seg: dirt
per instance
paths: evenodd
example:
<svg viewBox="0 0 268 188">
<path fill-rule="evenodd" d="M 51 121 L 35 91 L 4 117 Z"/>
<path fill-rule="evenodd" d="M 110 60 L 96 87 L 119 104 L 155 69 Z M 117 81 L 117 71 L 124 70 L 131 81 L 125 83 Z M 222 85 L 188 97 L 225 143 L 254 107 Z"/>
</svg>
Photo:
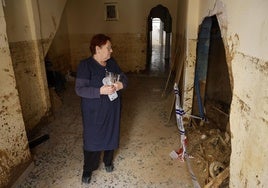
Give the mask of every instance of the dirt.
<svg viewBox="0 0 268 188">
<path fill-rule="evenodd" d="M 147 139 L 143 144 L 159 138 L 158 132 L 165 134 L 162 128 L 164 127 L 177 127 L 177 124 L 172 100 L 174 95 L 173 90 L 170 84 L 164 93 L 166 78 L 150 78 L 143 76 L 128 75 L 129 77 L 129 88 L 124 92 L 123 99 L 123 104 L 122 125 L 128 125 L 127 127 L 122 126 L 122 142 L 123 144 L 122 149 L 130 148 L 133 144 L 137 144 L 137 141 L 134 142 L 130 139 L 135 136 L 139 138 Z M 209 117 L 206 121 L 202 121 L 195 119 L 187 119 L 184 123 L 187 139 L 187 154 L 192 157 L 190 161 L 193 171 L 201 187 L 203 187 L 208 183 L 216 176 L 229 166 L 231 150 L 230 134 L 226 131 L 226 128 L 222 129 L 219 128 L 219 123 L 215 121 L 216 114 L 210 113 Z M 174 143 L 169 140 L 169 145 L 180 145 L 179 141 L 180 137 L 179 132 L 176 133 L 177 129 L 175 128 L 175 134 L 167 137 L 175 137 Z M 167 174 L 161 174 L 161 168 L 159 168 L 159 176 L 156 178 L 170 176 Z M 221 187 L 228 187 L 228 179 L 222 183 Z M 171 146 L 169 146 L 163 154 L 168 155 Z M 152 146 L 159 149 L 159 145 L 156 144 Z M 213 172 L 209 170 L 215 164 Z M 155 152 L 155 149 L 151 148 L 150 152 Z M 155 162 L 157 165 L 158 156 Z M 141 149 L 146 147 L 141 145 Z M 153 160 L 152 158 L 148 158 L 148 160 Z M 144 172 L 141 170 L 140 174 L 140 175 Z M 135 125 L 143 125 L 139 127 Z M 145 160 L 149 163 L 153 162 Z M 179 178 L 187 178 L 181 176 Z M 134 135 L 136 134 L 143 134 L 141 135 Z"/>
<path fill-rule="evenodd" d="M 203 187 L 207 184 L 223 171 L 224 169 L 228 167 L 230 162 L 231 148 L 231 139 L 228 127 L 225 122 L 226 116 L 220 116 L 218 112 L 214 110 L 216 104 L 212 105 L 206 105 L 206 109 L 209 114 L 206 119 L 207 120 L 202 120 L 191 118 L 190 119 L 184 118 L 184 127 L 186 132 L 187 140 L 187 152 L 191 158 L 190 161 L 193 171 L 201 187 Z M 164 98 L 162 92 L 164 91 L 163 86 L 161 91 L 162 95 L 159 99 L 162 103 L 161 107 L 157 109 L 159 115 L 163 120 L 165 126 L 177 126 L 176 118 L 174 110 L 173 100 L 172 99 L 174 95 L 172 85 L 169 85 L 167 89 Z M 229 181 L 227 177 L 220 186 L 223 188 L 228 187 Z M 146 108 L 146 102 L 148 101 L 144 101 Z M 158 83 L 161 85 L 164 83 Z M 179 139 L 179 133 L 178 136 Z"/>
<path fill-rule="evenodd" d="M 191 165 L 194 173 L 201 187 L 203 187 L 207 184 L 214 178 L 221 173 L 224 169 L 228 167 L 230 162 L 231 149 L 231 145 L 230 134 L 225 130 L 219 128 L 219 122 L 214 122 L 216 121 L 211 119 L 202 120 L 191 118 L 192 119 L 184 118 L 184 125 L 186 137 L 186 148 L 187 152 L 190 157 Z M 168 125 L 171 126 L 177 125 L 176 118 L 173 114 Z M 228 187 L 229 180 L 227 177 L 222 183 L 220 187 Z M 213 114 L 210 114 L 210 117 L 213 117 Z"/>
<path fill-rule="evenodd" d="M 200 184 L 205 185 L 208 183 L 220 173 L 227 167 L 229 166 L 231 150 L 230 139 L 230 135 L 226 132 L 221 131 L 212 124 L 208 122 L 200 122 L 196 123 L 194 119 L 190 124 L 186 125 L 185 127 L 187 134 L 187 141 L 188 139 L 187 150 L 189 155 L 193 156 L 192 164 L 194 171 L 196 175 L 199 180 Z M 225 185 L 228 180 L 227 180 L 223 183 L 222 187 L 229 187 Z"/>
</svg>

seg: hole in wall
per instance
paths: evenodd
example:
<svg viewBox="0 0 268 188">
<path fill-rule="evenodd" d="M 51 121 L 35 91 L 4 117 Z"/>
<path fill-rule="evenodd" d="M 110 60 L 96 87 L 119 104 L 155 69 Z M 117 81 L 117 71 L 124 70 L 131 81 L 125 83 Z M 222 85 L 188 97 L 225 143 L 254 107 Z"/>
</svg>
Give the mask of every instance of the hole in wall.
<svg viewBox="0 0 268 188">
<path fill-rule="evenodd" d="M 193 105 L 193 109 L 192 113 L 198 116 L 207 118 L 209 121 L 214 123 L 215 127 L 223 131 L 227 131 L 228 128 L 230 107 L 232 96 L 232 94 L 230 82 L 230 78 L 227 65 L 224 44 L 221 35 L 220 28 L 216 16 L 214 16 L 205 18 L 200 27 L 198 38 L 197 50 L 197 54 L 195 74 L 194 92 Z"/>
<path fill-rule="evenodd" d="M 227 64 L 224 44 L 222 39 L 220 27 L 216 16 L 206 17 L 203 21 L 199 28 L 198 39 L 196 53 L 196 62 L 194 84 L 194 94 L 193 99 L 192 114 L 204 119 L 200 120 L 193 119 L 193 125 L 197 125 L 196 129 L 192 129 L 188 139 L 191 141 L 202 139 L 202 143 L 198 145 L 200 151 L 197 151 L 192 145 L 188 147 L 192 155 L 202 156 L 198 160 L 207 167 L 215 169 L 212 164 L 220 164 L 220 168 L 215 168 L 221 170 L 216 173 L 219 173 L 229 166 L 231 151 L 231 146 L 229 120 L 230 108 L 232 96 L 230 77 Z M 201 184 L 207 184 L 209 181 L 209 176 L 203 172 L 203 168 L 198 169 L 198 164 L 194 167 L 197 173 L 198 179 L 201 180 Z M 226 179 L 227 183 L 230 180 Z"/>
</svg>

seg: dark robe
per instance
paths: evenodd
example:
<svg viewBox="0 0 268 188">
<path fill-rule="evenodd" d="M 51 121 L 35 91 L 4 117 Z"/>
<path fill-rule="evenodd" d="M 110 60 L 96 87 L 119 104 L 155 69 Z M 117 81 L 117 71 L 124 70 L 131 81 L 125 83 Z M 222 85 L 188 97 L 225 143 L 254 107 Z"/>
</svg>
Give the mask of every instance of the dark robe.
<svg viewBox="0 0 268 188">
<path fill-rule="evenodd" d="M 81 61 L 78 67 L 76 81 L 75 90 L 77 95 L 81 97 L 81 105 L 83 125 L 83 130 L 84 150 L 89 151 L 94 151 L 113 150 L 118 148 L 119 144 L 120 121 L 121 107 L 120 101 L 121 95 L 121 91 L 117 91 L 118 96 L 119 97 L 112 101 L 111 102 L 107 95 L 100 95 L 100 87 L 104 85 L 102 81 L 105 76 L 106 71 L 115 73 L 120 75 L 120 80 L 123 84 L 123 88 L 126 88 L 127 84 L 127 77 L 121 70 L 114 59 L 111 58 L 105 62 L 107 62 L 106 66 L 102 66 L 92 57 Z"/>
</svg>

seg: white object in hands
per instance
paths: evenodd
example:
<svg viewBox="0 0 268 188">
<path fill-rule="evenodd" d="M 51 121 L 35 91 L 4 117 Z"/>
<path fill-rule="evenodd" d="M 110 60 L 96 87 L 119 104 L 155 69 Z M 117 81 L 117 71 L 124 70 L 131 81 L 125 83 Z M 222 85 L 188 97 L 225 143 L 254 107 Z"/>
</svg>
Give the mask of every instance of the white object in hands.
<svg viewBox="0 0 268 188">
<path fill-rule="evenodd" d="M 115 74 L 111 72 L 106 72 L 106 77 L 104 77 L 102 81 L 104 85 L 111 85 L 109 86 L 113 85 L 117 80 L 118 82 L 118 78 L 120 78 Z M 116 91 L 113 93 L 108 95 L 108 96 L 110 100 L 111 101 L 115 100 L 118 96 L 117 92 Z"/>
<path fill-rule="evenodd" d="M 115 92 L 113 93 L 108 95 L 108 96 L 110 100 L 111 101 L 115 100 L 118 96 L 117 92 Z"/>
</svg>

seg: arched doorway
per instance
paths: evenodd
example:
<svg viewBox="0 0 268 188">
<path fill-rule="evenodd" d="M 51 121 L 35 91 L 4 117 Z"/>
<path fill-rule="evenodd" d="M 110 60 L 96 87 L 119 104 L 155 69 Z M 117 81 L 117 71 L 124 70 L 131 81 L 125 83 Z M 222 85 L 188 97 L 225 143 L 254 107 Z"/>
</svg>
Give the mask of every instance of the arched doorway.
<svg viewBox="0 0 268 188">
<path fill-rule="evenodd" d="M 148 16 L 147 23 L 148 27 L 147 36 L 147 63 L 146 70 L 150 72 L 166 73 L 168 71 L 170 58 L 171 37 L 172 25 L 172 19 L 167 8 L 161 5 L 157 5 L 156 7 L 152 8 L 149 15 Z"/>
</svg>

